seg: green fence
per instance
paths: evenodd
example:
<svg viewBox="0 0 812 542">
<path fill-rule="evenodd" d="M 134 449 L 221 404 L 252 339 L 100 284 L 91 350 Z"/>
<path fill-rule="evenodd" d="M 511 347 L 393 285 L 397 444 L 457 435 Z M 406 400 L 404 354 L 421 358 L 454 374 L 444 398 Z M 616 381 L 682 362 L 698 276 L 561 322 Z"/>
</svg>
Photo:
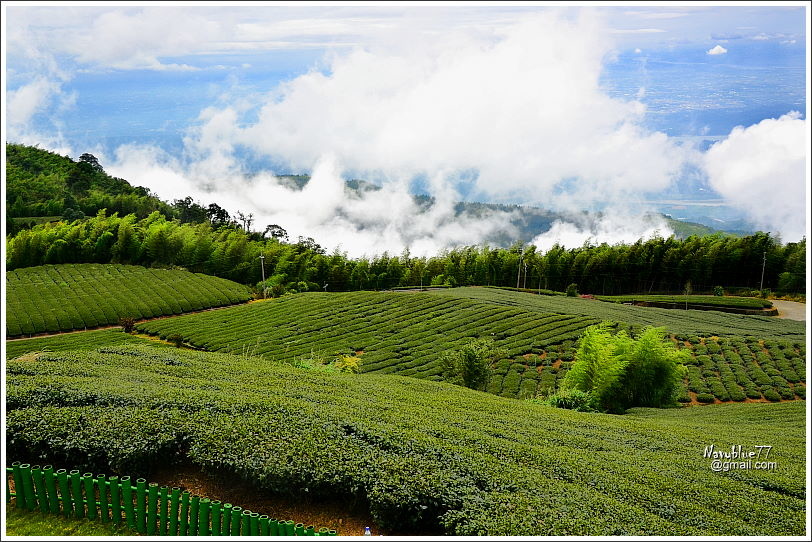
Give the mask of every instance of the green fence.
<svg viewBox="0 0 812 542">
<path fill-rule="evenodd" d="M 78 518 L 86 518 L 126 525 L 141 534 L 172 536 L 293 536 L 297 535 L 336 536 L 336 530 L 324 528 L 317 529 L 289 520 L 279 520 L 230 504 L 193 495 L 176 487 L 159 486 L 140 477 L 132 483 L 129 476 L 113 476 L 82 474 L 77 469 L 68 472 L 64 469 L 54 470 L 52 466 L 22 464 L 18 461 L 6 470 L 6 499 L 9 503 L 14 496 L 16 508 L 34 510 Z M 10 490 L 12 480 L 15 491 Z"/>
</svg>

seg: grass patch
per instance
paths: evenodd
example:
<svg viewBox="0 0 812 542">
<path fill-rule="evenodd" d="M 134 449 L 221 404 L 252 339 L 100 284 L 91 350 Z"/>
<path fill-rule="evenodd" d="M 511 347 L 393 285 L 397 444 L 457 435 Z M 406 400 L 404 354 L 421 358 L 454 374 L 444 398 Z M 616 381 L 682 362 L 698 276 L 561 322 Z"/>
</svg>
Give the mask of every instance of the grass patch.
<svg viewBox="0 0 812 542">
<path fill-rule="evenodd" d="M 131 530 L 125 526 L 117 526 L 111 523 L 105 524 L 95 520 L 71 518 L 52 514 L 48 514 L 37 511 L 21 510 L 10 504 L 6 506 L 6 536 L 35 536 L 39 537 L 64 536 L 77 536 L 81 537 L 94 536 L 138 536 L 137 532 Z"/>
</svg>

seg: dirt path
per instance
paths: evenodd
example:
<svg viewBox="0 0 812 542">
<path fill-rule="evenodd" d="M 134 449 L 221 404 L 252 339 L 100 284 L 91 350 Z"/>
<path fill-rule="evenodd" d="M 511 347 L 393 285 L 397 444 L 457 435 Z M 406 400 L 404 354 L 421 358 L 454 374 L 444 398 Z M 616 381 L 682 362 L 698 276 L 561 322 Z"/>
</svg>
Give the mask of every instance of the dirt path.
<svg viewBox="0 0 812 542">
<path fill-rule="evenodd" d="M 770 300 L 775 308 L 778 309 L 778 318 L 783 318 L 801 321 L 806 321 L 806 304 L 797 302 L 781 300 Z"/>
<path fill-rule="evenodd" d="M 148 480 L 169 487 L 178 487 L 196 495 L 231 503 L 256 512 L 280 519 L 293 519 L 306 525 L 313 525 L 317 528 L 324 527 L 335 529 L 341 536 L 356 536 L 363 535 L 365 526 L 370 526 L 374 535 L 391 534 L 380 529 L 369 514 L 351 506 L 349 502 L 342 502 L 335 499 L 322 500 L 315 496 L 310 499 L 296 499 L 280 497 L 273 497 L 251 487 L 246 483 L 228 476 L 202 473 L 200 469 L 192 466 L 175 466 L 165 467 L 149 474 Z"/>
</svg>

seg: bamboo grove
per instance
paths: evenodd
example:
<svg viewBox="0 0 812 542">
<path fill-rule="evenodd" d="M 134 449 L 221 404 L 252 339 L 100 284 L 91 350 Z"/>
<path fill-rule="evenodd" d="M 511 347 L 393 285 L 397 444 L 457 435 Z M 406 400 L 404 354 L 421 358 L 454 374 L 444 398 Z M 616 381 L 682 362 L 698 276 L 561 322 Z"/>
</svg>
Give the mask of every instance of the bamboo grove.
<svg viewBox="0 0 812 542">
<path fill-rule="evenodd" d="M 168 219 L 157 211 L 140 220 L 135 215 L 107 216 L 103 209 L 91 219 L 45 223 L 7 238 L 7 270 L 45 264 L 74 263 L 116 263 L 152 266 L 176 266 L 257 286 L 262 279 L 259 255 L 264 255 L 266 285 L 299 291 L 321 289 L 328 283 L 330 291 L 391 288 L 399 286 L 460 285 L 497 285 L 563 291 L 573 282 L 581 293 L 613 295 L 635 292 L 662 292 L 681 293 L 689 280 L 695 292 L 707 292 L 720 285 L 726 288 L 759 288 L 764 267 L 763 286 L 779 292 L 805 292 L 805 241 L 784 244 L 766 232 L 743 237 L 717 235 L 680 239 L 659 237 L 630 244 L 587 244 L 571 250 L 556 245 L 543 254 L 532 245 L 515 244 L 509 248 L 470 246 L 452 249 L 428 258 L 411 256 L 408 250 L 399 255 L 382 254 L 371 258 L 351 258 L 337 250 L 329 254 L 311 238 L 289 243 L 276 238 L 264 239 L 233 224 L 215 228 L 210 222 L 192 224 Z"/>
</svg>

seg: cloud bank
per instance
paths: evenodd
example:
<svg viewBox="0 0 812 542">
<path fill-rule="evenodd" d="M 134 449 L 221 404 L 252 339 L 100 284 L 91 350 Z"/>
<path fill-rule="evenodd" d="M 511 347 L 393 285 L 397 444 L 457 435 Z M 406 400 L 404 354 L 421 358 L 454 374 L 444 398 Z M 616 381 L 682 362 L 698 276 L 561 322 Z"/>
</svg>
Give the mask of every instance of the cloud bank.
<svg viewBox="0 0 812 542">
<path fill-rule="evenodd" d="M 808 186 L 806 176 L 806 161 L 810 146 L 808 121 L 801 118 L 796 111 L 775 119 L 767 119 L 749 127 L 735 127 L 728 138 L 713 145 L 704 156 L 704 165 L 711 186 L 729 202 L 745 210 L 753 222 L 763 230 L 781 234 L 785 241 L 797 241 L 806 234 L 806 206 L 809 200 Z"/>
<path fill-rule="evenodd" d="M 263 218 L 307 235 L 328 246 L 352 247 L 351 252 L 404 249 L 436 251 L 451 245 L 478 243 L 486 233 L 510 232 L 509 214 L 484 216 L 479 224 L 454 217 L 453 205 L 463 187 L 471 200 L 517 201 L 559 210 L 610 209 L 623 202 L 627 226 L 621 240 L 633 241 L 652 229 L 643 219 L 644 208 L 632 212 L 627 203 L 667 187 L 679 172 L 686 153 L 662 133 L 646 131 L 642 125 L 646 108 L 639 102 L 610 98 L 601 88 L 598 80 L 603 63 L 612 50 L 612 42 L 602 21 L 587 11 L 574 20 L 555 13 L 534 17 L 504 30 L 481 32 L 453 32 L 415 42 L 407 27 L 392 35 L 388 43 L 331 56 L 323 71 L 315 70 L 289 81 L 268 93 L 258 108 L 239 105 L 204 110 L 199 125 L 187 134 L 183 160 L 169 160 L 150 150 L 119 152 L 111 171 L 168 197 L 170 183 L 184 188 L 176 195 L 199 194 L 202 200 L 233 201 L 233 207 L 262 214 Z M 288 193 L 269 175 L 252 177 L 242 182 L 238 177 L 241 151 L 286 164 L 292 171 L 314 171 L 313 180 L 302 193 Z M 384 189 L 355 200 L 345 198 L 340 179 L 351 175 L 383 182 Z M 419 215 L 407 192 L 411 180 L 424 177 L 436 204 L 430 213 Z M 459 185 L 459 172 L 474 172 L 464 187 Z M 609 232 L 600 228 L 583 233 L 591 237 Z"/>
<path fill-rule="evenodd" d="M 412 255 L 433 255 L 450 246 L 479 244 L 482 240 L 500 233 L 517 234 L 511 222 L 512 213 L 487 213 L 481 216 L 458 216 L 453 208 L 460 197 L 440 175 L 430 179 L 434 203 L 427 211 L 409 195 L 408 179 L 392 179 L 379 190 L 354 192 L 346 188 L 340 165 L 335 156 L 323 156 L 314 166 L 310 181 L 300 190 L 266 172 L 248 176 L 235 172 L 221 172 L 214 184 L 208 168 L 214 165 L 212 161 L 184 164 L 152 146 L 120 146 L 108 171 L 115 175 L 131 179 L 168 199 L 177 199 L 189 196 L 204 204 L 215 202 L 233 214 L 239 211 L 254 214 L 254 230 L 262 230 L 266 225 L 277 224 L 285 228 L 293 241 L 300 237 L 311 237 L 330 251 L 337 249 L 354 257 L 371 256 L 385 252 L 399 253 L 408 247 Z"/>
<path fill-rule="evenodd" d="M 546 251 L 556 244 L 568 248 L 582 247 L 585 243 L 593 244 L 606 243 L 611 245 L 621 243 L 632 243 L 640 239 L 647 240 L 659 236 L 668 237 L 672 232 L 665 220 L 662 216 L 654 214 L 641 216 L 632 214 L 614 213 L 609 215 L 595 217 L 588 220 L 586 224 L 560 221 L 555 221 L 550 229 L 534 238 L 531 243 L 541 251 Z"/>
<path fill-rule="evenodd" d="M 396 17 L 312 15 L 316 12 L 279 11 L 158 8 L 26 9 L 20 25 L 10 25 L 8 44 L 41 73 L 9 92 L 8 124 L 14 140 L 60 148 L 58 125 L 50 138 L 28 131 L 33 118 L 70 105 L 71 96 L 63 96 L 62 83 L 71 77 L 56 59 L 65 57 L 84 69 L 192 69 L 194 55 L 291 47 L 295 36 L 299 46 L 336 45 L 316 69 L 270 90 L 254 104 L 234 99 L 229 105 L 207 108 L 186 135 L 183 154 L 171 158 L 154 146 L 125 146 L 103 161 L 111 173 L 148 187 L 165 200 L 187 196 L 256 214 L 256 223 L 278 223 L 295 235 L 311 236 L 329 248 L 340 246 L 354 254 L 410 249 L 430 253 L 458 244 L 472 244 L 499 232 L 511 234 L 510 214 L 490 213 L 478 221 L 454 216 L 454 202 L 461 198 L 520 203 L 564 211 L 602 209 L 604 218 L 592 224 L 557 223 L 549 235 L 535 238 L 540 245 L 552 240 L 577 247 L 585 240 L 617 242 L 670 232 L 661 222 L 652 222 L 641 202 L 650 194 L 668 188 L 688 161 L 701 161 L 725 197 L 737 202 L 736 175 L 728 173 L 740 158 L 742 143 L 737 131 L 705 159 L 661 133 L 645 129 L 644 88 L 635 99 L 610 98 L 598 81 L 605 62 L 615 54 L 616 40 L 629 39 L 595 10 L 546 10 L 540 14 L 506 12 L 492 22 L 492 11 L 459 20 L 456 10 L 440 10 L 440 22 L 418 10 L 405 10 Z M 313 171 L 313 180 L 304 191 L 293 191 L 270 174 L 245 173 L 243 157 L 265 158 L 292 171 Z M 382 190 L 361 195 L 346 194 L 343 178 L 369 178 L 383 184 Z M 421 212 L 408 194 L 417 178 L 437 201 L 429 212 Z M 758 161 L 764 178 L 782 176 L 788 161 Z M 781 220 L 797 220 L 796 209 L 787 215 L 773 214 L 771 226 L 788 236 L 798 231 L 797 223 L 784 229 Z M 758 126 L 739 130 L 768 140 L 773 135 Z M 798 185 L 782 185 L 798 205 Z M 706 53 L 723 54 L 726 50 L 718 45 Z"/>
<path fill-rule="evenodd" d="M 244 122 L 237 110 L 225 112 L 208 122 L 219 122 L 219 131 L 253 152 L 282 158 L 294 169 L 308 169 L 326 152 L 334 153 L 352 171 L 383 171 L 411 175 L 443 171 L 477 170 L 475 188 L 479 196 L 498 198 L 530 194 L 534 203 L 549 201 L 563 179 L 598 184 L 611 196 L 667 188 L 680 168 L 681 153 L 664 134 L 646 131 L 642 126 L 645 109 L 641 102 L 612 99 L 600 88 L 598 79 L 605 56 L 611 52 L 611 41 L 598 20 L 586 14 L 575 21 L 550 15 L 540 16 L 482 40 L 461 32 L 412 46 L 408 36 L 389 50 L 357 50 L 333 58 L 326 72 L 314 71 L 288 82 L 267 97 L 254 121 Z M 233 119 L 230 129 L 222 124 L 223 114 Z"/>
</svg>

